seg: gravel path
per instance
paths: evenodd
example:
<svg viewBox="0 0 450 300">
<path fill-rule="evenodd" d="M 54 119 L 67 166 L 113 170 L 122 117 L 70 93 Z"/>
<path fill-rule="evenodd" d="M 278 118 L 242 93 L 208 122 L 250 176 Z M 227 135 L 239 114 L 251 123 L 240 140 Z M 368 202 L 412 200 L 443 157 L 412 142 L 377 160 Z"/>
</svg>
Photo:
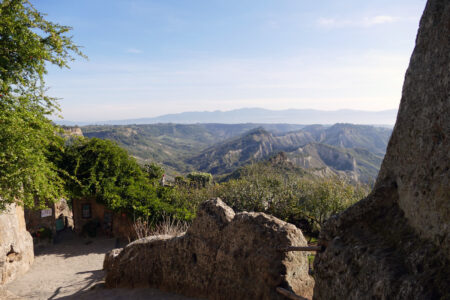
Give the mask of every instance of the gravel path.
<svg viewBox="0 0 450 300">
<path fill-rule="evenodd" d="M 83 239 L 68 232 L 63 235 L 63 240 L 57 244 L 36 250 L 34 263 L 29 271 L 4 287 L 4 291 L 0 291 L 0 299 L 90 299 L 94 300 L 107 299 L 157 299 L 180 300 L 193 299 L 177 295 L 165 293 L 154 289 L 103 289 L 102 282 L 104 275 L 102 269 L 104 254 L 115 247 L 115 239 L 98 238 L 92 239 Z"/>
</svg>

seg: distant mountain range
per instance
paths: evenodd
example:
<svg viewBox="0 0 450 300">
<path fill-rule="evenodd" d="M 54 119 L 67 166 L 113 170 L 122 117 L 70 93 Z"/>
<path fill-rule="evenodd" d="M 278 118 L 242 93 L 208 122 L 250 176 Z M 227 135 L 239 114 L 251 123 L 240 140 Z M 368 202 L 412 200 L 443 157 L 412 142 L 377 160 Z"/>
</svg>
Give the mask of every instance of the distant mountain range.
<svg viewBox="0 0 450 300">
<path fill-rule="evenodd" d="M 184 124 L 207 123 L 239 124 L 246 123 L 262 123 L 266 124 L 270 123 L 299 124 L 325 124 L 346 123 L 376 125 L 394 125 L 396 118 L 397 110 L 371 111 L 364 111 L 347 109 L 332 111 L 327 111 L 307 109 L 270 110 L 259 108 L 245 108 L 227 111 L 218 111 L 186 112 L 174 114 L 169 114 L 151 118 L 145 118 L 121 120 L 90 122 L 81 122 L 60 120 L 56 120 L 55 124 L 71 126 L 77 125 L 81 126 L 88 125 L 120 125 L 143 124 L 170 123 Z"/>
<path fill-rule="evenodd" d="M 192 171 L 204 171 L 223 177 L 250 163 L 267 160 L 281 152 L 290 164 L 319 176 L 337 175 L 348 178 L 356 182 L 371 182 L 375 179 L 382 161 L 392 129 L 383 127 L 347 124 L 323 125 L 269 124 L 169 124 L 128 125 L 97 125 L 80 127 L 86 137 L 95 137 L 114 140 L 142 163 L 155 162 L 163 165 L 169 174 L 186 173 Z"/>
</svg>

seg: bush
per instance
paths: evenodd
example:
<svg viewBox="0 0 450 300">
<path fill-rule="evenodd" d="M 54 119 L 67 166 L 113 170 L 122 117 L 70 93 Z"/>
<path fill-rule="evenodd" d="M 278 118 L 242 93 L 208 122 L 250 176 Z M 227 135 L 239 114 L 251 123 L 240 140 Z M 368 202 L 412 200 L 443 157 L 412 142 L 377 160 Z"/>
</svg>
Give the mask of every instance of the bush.
<svg viewBox="0 0 450 300">
<path fill-rule="evenodd" d="M 147 174 L 143 171 L 134 158 L 130 157 L 127 152 L 112 141 L 93 138 L 91 139 L 79 139 L 66 146 L 65 152 L 59 163 L 69 176 L 67 182 L 67 188 L 74 197 L 95 197 L 97 202 L 101 203 L 111 210 L 125 212 L 132 218 L 142 217 L 149 218 L 155 221 L 161 220 L 163 214 L 176 214 L 178 210 L 166 202 L 162 201 L 158 194 L 167 192 L 153 185 Z"/>
<path fill-rule="evenodd" d="M 169 216 L 164 216 L 163 220 L 156 224 L 152 224 L 149 220 L 146 220 L 142 218 L 135 220 L 133 227 L 135 231 L 136 235 L 138 239 L 153 235 L 166 235 L 177 236 L 182 234 L 187 231 L 188 226 L 188 222 L 178 220 Z"/>
<path fill-rule="evenodd" d="M 163 168 L 157 164 L 153 163 L 149 163 L 151 164 L 145 164 L 143 168 L 144 171 L 148 178 L 154 183 L 158 183 L 159 180 L 161 180 L 165 172 Z"/>
<path fill-rule="evenodd" d="M 212 183 L 212 179 L 213 179 L 212 175 L 209 173 L 196 172 L 192 172 L 187 175 L 187 178 L 193 186 L 198 188 L 205 187 L 208 185 Z"/>
<path fill-rule="evenodd" d="M 294 224 L 312 236 L 316 236 L 323 223 L 332 215 L 340 212 L 367 195 L 369 189 L 364 186 L 354 186 L 337 177 L 331 178 L 323 178 L 308 176 L 303 173 L 292 172 L 265 164 L 258 164 L 250 165 L 241 170 L 239 178 L 230 180 L 219 184 L 212 184 L 199 188 L 187 185 L 176 185 L 164 200 L 176 207 L 183 207 L 188 214 L 187 221 L 195 216 L 195 211 L 200 203 L 211 198 L 219 197 L 236 211 L 254 211 L 267 213 Z"/>
</svg>

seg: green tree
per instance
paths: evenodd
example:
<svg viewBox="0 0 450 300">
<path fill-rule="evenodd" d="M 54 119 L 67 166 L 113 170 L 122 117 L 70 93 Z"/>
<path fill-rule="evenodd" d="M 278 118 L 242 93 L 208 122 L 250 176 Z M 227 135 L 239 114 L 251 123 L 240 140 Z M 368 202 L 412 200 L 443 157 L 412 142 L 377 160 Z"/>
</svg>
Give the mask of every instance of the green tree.
<svg viewBox="0 0 450 300">
<path fill-rule="evenodd" d="M 324 222 L 331 216 L 344 210 L 367 195 L 368 187 L 364 186 L 352 185 L 339 177 L 325 178 L 318 177 L 291 166 L 260 162 L 243 167 L 227 181 L 199 189 L 188 185 L 177 185 L 176 190 L 179 201 L 183 201 L 195 209 L 199 203 L 212 197 L 219 197 L 236 211 L 255 211 L 264 212 L 295 224 L 300 227 L 309 234 L 317 234 Z"/>
<path fill-rule="evenodd" d="M 151 189 L 141 168 L 133 158 L 129 157 L 126 151 L 113 142 L 108 140 L 102 140 L 97 138 L 87 139 L 82 138 L 75 141 L 67 147 L 62 160 L 59 166 L 63 169 L 71 176 L 72 180 L 67 180 L 67 190 L 70 191 L 72 197 L 95 197 L 97 202 L 101 203 L 114 210 L 130 208 L 134 205 L 133 201 L 141 197 L 141 190 L 146 192 L 150 196 L 155 196 L 155 190 Z"/>
<path fill-rule="evenodd" d="M 163 168 L 157 164 L 155 163 L 151 163 L 149 164 L 145 164 L 143 168 L 144 172 L 146 173 L 148 178 L 154 183 L 156 184 L 163 176 L 165 172 Z"/>
<path fill-rule="evenodd" d="M 210 173 L 198 172 L 191 172 L 186 176 L 195 187 L 205 187 L 210 184 L 212 183 L 213 178 L 211 174 Z"/>
<path fill-rule="evenodd" d="M 313 221 L 314 227 L 319 230 L 325 221 L 331 216 L 341 212 L 367 195 L 367 188 L 360 186 L 353 186 L 336 177 L 334 178 L 319 178 L 313 181 L 304 182 L 301 188 L 303 192 L 302 200 L 299 206 L 301 213 Z"/>
<path fill-rule="evenodd" d="M 142 217 L 153 222 L 161 220 L 163 216 L 173 216 L 183 220 L 189 212 L 182 207 L 168 201 L 171 190 L 163 187 L 154 186 L 148 176 L 138 164 L 134 158 L 130 157 L 125 150 L 112 141 L 95 138 L 89 139 L 81 138 L 72 142 L 66 149 L 59 166 L 70 176 L 67 181 L 67 189 L 73 198 L 94 197 L 96 201 L 103 204 L 110 209 L 127 213 L 132 218 Z"/>
<path fill-rule="evenodd" d="M 49 63 L 63 68 L 68 66 L 68 62 L 72 60 L 74 55 L 83 55 L 68 34 L 71 28 L 47 21 L 27 0 L 2 0 L 0 4 L 0 199 L 0 210 L 4 208 L 6 204 L 16 202 L 31 207 L 37 203 L 43 207 L 46 200 L 55 200 L 63 194 L 63 182 L 57 169 L 50 159 L 50 148 L 62 148 L 62 143 L 57 129 L 47 117 L 59 111 L 56 99 L 46 95 L 44 76 L 47 72 L 46 67 Z"/>
</svg>

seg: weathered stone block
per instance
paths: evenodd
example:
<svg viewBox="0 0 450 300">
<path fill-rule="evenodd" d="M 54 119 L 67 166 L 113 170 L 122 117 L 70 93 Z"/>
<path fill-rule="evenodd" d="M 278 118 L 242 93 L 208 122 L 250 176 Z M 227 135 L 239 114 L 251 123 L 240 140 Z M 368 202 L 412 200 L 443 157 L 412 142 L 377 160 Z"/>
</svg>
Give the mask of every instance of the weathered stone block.
<svg viewBox="0 0 450 300">
<path fill-rule="evenodd" d="M 26 229 L 23 208 L 15 205 L 8 205 L 6 210 L 0 213 L 0 284 L 6 283 L 12 280 L 17 276 L 27 271 L 33 262 L 34 258 L 33 241 L 31 236 Z"/>
<path fill-rule="evenodd" d="M 308 245 L 301 231 L 293 225 L 263 213 L 235 213 L 218 198 L 202 204 L 192 225 L 184 235 L 176 237 L 166 236 L 153 236 L 138 240 L 128 245 L 123 249 L 107 255 L 105 261 L 107 275 L 105 284 L 109 287 L 127 287 L 150 286 L 190 296 L 203 297 L 210 299 L 285 299 L 276 292 L 276 287 L 281 286 L 291 290 L 305 297 L 311 297 L 314 282 L 309 273 L 307 253 L 295 252 L 286 253 L 278 250 L 279 247 Z"/>
</svg>

